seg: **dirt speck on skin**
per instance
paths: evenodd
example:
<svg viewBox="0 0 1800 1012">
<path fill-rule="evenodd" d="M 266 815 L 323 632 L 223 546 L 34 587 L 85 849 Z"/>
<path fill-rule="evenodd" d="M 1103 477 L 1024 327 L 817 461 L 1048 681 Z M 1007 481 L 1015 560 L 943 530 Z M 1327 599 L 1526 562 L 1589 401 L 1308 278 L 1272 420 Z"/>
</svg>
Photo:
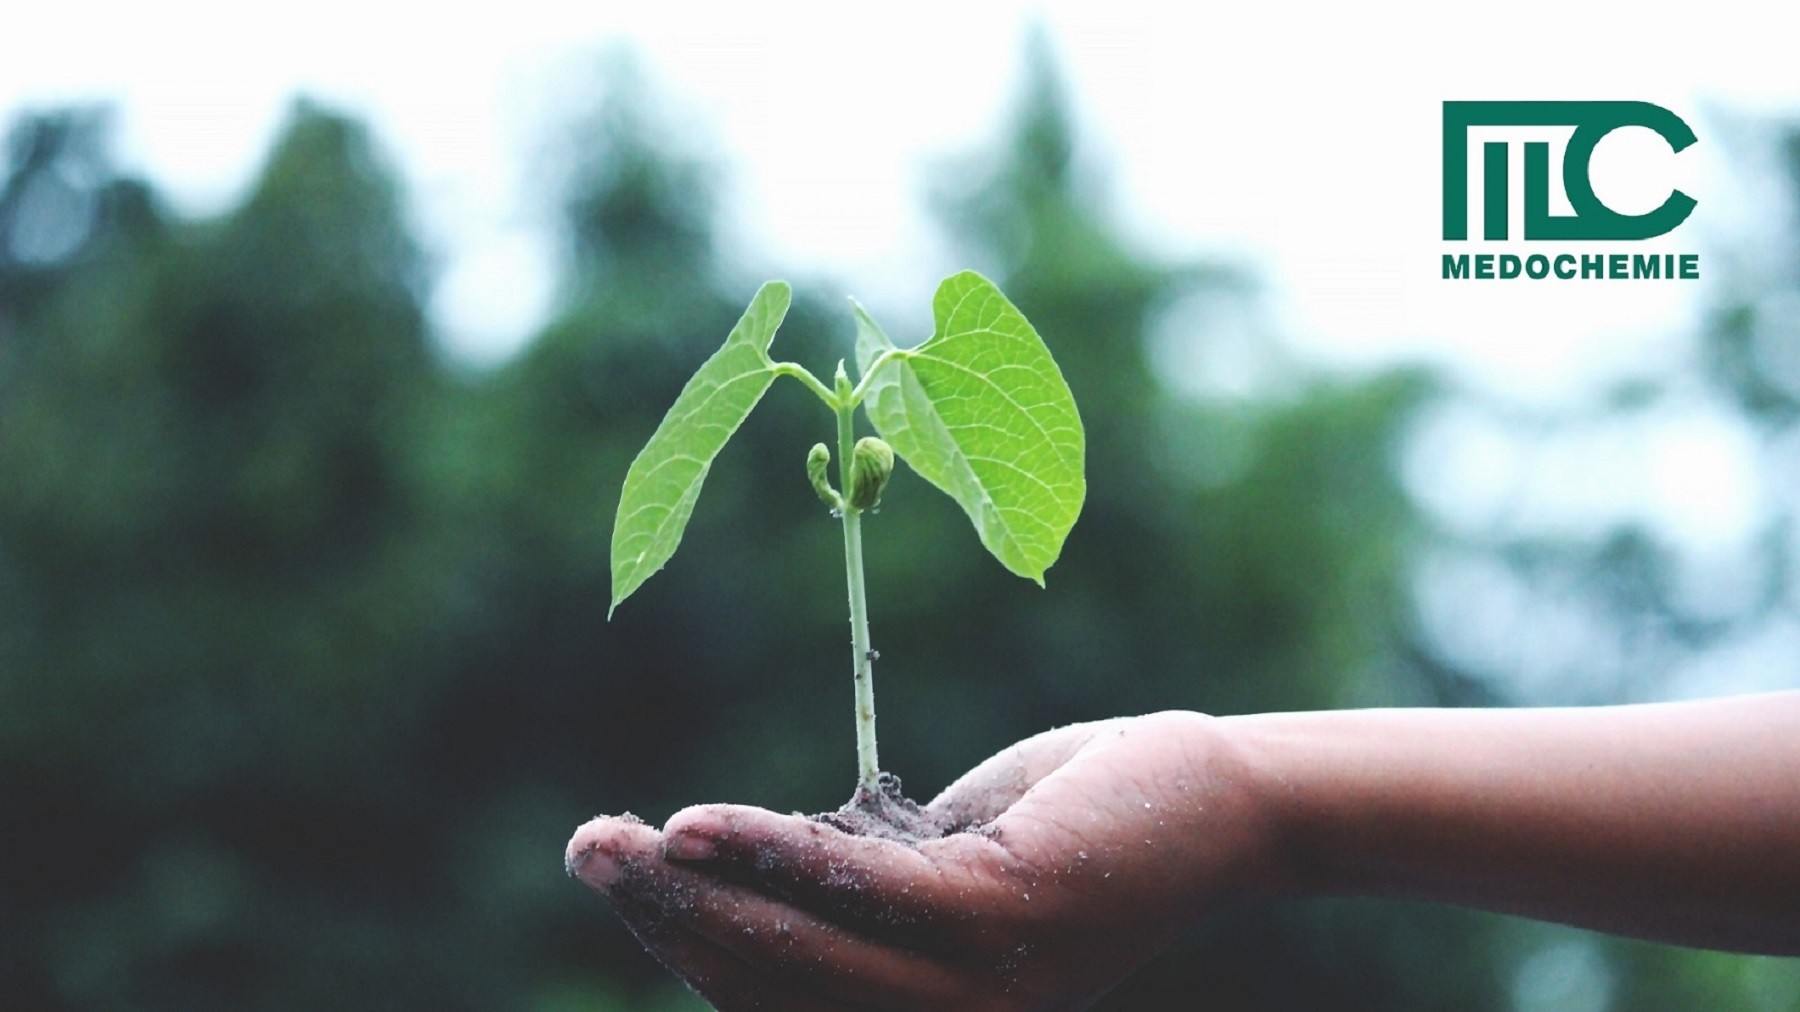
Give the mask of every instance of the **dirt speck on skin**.
<svg viewBox="0 0 1800 1012">
<path fill-rule="evenodd" d="M 883 771 L 878 776 L 878 791 L 872 792 L 859 784 L 850 800 L 837 810 L 810 816 L 813 821 L 829 825 L 849 834 L 889 840 L 913 846 L 973 828 L 926 811 L 914 801 L 904 795 L 899 777 Z"/>
</svg>

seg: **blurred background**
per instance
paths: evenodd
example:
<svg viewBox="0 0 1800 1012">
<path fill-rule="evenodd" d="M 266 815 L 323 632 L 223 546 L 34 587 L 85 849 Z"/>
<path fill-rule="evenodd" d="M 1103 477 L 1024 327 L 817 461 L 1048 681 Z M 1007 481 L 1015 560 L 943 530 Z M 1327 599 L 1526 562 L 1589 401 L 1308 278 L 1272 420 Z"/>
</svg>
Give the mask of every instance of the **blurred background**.
<svg viewBox="0 0 1800 1012">
<path fill-rule="evenodd" d="M 904 343 L 926 336 L 935 280 L 967 266 L 996 278 L 1055 349 L 1087 422 L 1091 497 L 1043 592 L 986 558 L 957 507 L 902 468 L 867 533 L 885 762 L 922 798 L 1011 741 L 1064 722 L 1151 711 L 1605 703 L 1800 687 L 1800 81 L 1742 13 L 1715 6 L 1678 25 L 1612 35 L 1623 55 L 1556 62 L 1614 24 L 1559 11 L 1553 40 L 1530 9 L 1483 29 L 1484 47 L 1411 52 L 1352 20 L 1223 13 L 1172 26 L 1125 3 L 1104 17 L 1057 5 L 854 25 L 824 11 L 580 15 L 527 3 L 498 25 L 393 19 L 345 5 L 289 16 L 231 10 L 26 14 L 0 51 L 0 851 L 0 1006 L 10 1009 L 691 1009 L 699 1006 L 560 865 L 563 842 L 589 816 L 631 810 L 653 821 L 700 800 L 818 811 L 846 798 L 855 776 L 839 537 L 804 483 L 802 457 L 831 421 L 797 385 L 778 385 L 718 462 L 677 559 L 606 623 L 611 516 L 627 464 L 763 278 L 789 277 L 798 296 L 775 350 L 824 374 L 850 350 L 852 292 Z M 1626 1010 L 1800 1008 L 1800 964 L 1628 942 L 1555 926 L 1409 904 L 1334 900 L 1221 914 L 1121 987 L 1104 1008 Z M 1703 252 L 1702 284 L 1471 288 L 1437 279 L 1438 103 L 1455 98 L 1639 97 L 1674 107 L 1702 136 L 1684 184 L 1702 203 L 1673 248 Z M 1511 77 L 1527 40 L 1544 71 Z"/>
</svg>

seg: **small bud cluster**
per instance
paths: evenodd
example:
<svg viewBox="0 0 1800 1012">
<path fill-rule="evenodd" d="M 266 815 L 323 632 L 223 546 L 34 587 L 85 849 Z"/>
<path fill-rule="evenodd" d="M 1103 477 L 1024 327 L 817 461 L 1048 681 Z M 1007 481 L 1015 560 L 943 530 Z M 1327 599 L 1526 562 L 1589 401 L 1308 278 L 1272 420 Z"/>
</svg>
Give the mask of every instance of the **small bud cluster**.
<svg viewBox="0 0 1800 1012">
<path fill-rule="evenodd" d="M 815 444 L 807 454 L 806 468 L 810 483 L 821 501 L 836 513 L 847 507 L 864 511 L 878 505 L 893 470 L 895 458 L 891 447 L 880 438 L 864 437 L 855 444 L 852 453 L 849 472 L 850 495 L 847 502 L 831 485 L 828 476 L 828 467 L 832 455 L 824 443 Z"/>
</svg>

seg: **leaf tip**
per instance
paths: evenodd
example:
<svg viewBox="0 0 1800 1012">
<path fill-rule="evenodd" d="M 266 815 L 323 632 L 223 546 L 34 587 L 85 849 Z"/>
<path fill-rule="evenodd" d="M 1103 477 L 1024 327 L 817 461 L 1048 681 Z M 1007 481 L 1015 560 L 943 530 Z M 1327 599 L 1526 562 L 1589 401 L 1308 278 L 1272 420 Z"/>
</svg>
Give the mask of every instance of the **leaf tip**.
<svg viewBox="0 0 1800 1012">
<path fill-rule="evenodd" d="M 965 285 L 970 285 L 992 289 L 998 291 L 999 286 L 984 275 L 972 269 L 964 269 L 945 278 L 939 285 L 939 292 L 944 293 Z"/>
<path fill-rule="evenodd" d="M 606 614 L 606 620 L 610 622 L 618 608 L 636 590 L 635 586 L 626 589 L 621 593 L 616 592 L 611 598 Z M 615 585 L 619 582 L 615 579 Z"/>
</svg>

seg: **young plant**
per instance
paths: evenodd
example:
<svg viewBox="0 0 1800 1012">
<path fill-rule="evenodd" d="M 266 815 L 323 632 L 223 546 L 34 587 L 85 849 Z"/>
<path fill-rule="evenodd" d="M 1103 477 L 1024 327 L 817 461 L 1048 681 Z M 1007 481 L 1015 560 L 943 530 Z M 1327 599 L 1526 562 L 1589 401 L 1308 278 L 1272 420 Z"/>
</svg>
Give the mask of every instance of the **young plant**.
<svg viewBox="0 0 1800 1012">
<path fill-rule="evenodd" d="M 840 359 L 830 386 L 796 363 L 773 361 L 768 349 L 790 303 L 790 286 L 775 280 L 762 285 L 722 347 L 698 369 L 627 472 L 611 541 L 612 611 L 673 556 L 713 460 L 777 377 L 794 377 L 835 414 L 839 489 L 831 486 L 827 472 L 832 453 L 823 442 L 812 447 L 805 464 L 813 489 L 842 523 L 852 636 L 860 797 L 879 792 L 870 635 L 861 546 L 863 513 L 878 503 L 898 455 L 922 477 L 951 496 L 970 518 L 983 544 L 1006 568 L 1039 584 L 1058 556 L 1085 498 L 1083 428 L 1068 386 L 1038 333 L 991 281 L 970 271 L 945 279 L 934 297 L 935 334 L 917 347 L 900 350 L 854 302 L 858 380 L 853 386 Z M 880 437 L 855 438 L 855 411 L 860 405 Z"/>
</svg>

